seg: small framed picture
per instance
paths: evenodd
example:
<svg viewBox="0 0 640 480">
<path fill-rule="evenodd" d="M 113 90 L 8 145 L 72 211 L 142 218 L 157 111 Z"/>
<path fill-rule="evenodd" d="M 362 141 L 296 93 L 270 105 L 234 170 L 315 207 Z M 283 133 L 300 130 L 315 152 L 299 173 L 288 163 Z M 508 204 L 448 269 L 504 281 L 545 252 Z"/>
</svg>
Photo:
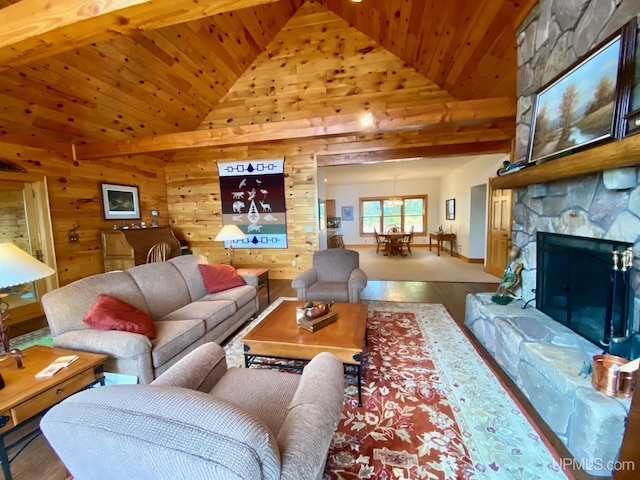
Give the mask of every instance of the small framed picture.
<svg viewBox="0 0 640 480">
<path fill-rule="evenodd" d="M 448 220 L 454 220 L 455 218 L 455 199 L 450 199 L 446 200 L 446 206 L 445 211 L 446 217 L 444 217 Z"/>
<path fill-rule="evenodd" d="M 341 212 L 341 216 L 342 220 L 347 221 L 353 221 L 353 207 L 351 206 L 343 206 Z"/>
<path fill-rule="evenodd" d="M 134 186 L 119 185 L 103 183 L 101 186 L 102 192 L 103 214 L 105 220 L 117 220 L 140 219 L 140 211 L 138 187 Z"/>
</svg>

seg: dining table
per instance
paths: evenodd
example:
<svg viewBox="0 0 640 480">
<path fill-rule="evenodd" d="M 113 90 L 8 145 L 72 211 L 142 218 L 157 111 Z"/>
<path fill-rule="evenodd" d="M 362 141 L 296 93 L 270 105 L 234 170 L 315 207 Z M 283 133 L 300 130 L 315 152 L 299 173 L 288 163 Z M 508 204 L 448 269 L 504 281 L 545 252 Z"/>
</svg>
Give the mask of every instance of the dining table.
<svg viewBox="0 0 640 480">
<path fill-rule="evenodd" d="M 380 233 L 379 237 L 385 241 L 385 247 L 384 256 L 399 256 L 403 257 L 407 255 L 405 248 L 404 238 L 406 234 L 401 231 L 395 231 L 397 232 Z"/>
</svg>

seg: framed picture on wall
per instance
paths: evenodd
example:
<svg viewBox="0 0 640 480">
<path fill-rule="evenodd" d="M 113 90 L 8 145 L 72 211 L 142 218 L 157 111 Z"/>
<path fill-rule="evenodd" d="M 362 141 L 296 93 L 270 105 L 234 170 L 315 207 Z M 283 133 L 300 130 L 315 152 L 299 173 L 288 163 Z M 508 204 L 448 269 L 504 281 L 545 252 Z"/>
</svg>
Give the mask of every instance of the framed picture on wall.
<svg viewBox="0 0 640 480">
<path fill-rule="evenodd" d="M 354 217 L 353 216 L 353 207 L 351 206 L 343 206 L 341 210 L 341 216 L 342 220 L 347 221 L 353 221 Z"/>
<path fill-rule="evenodd" d="M 635 39 L 636 23 L 634 19 L 563 73 L 554 79 L 534 96 L 533 105 L 532 123 L 529 140 L 528 161 L 539 163 L 559 157 L 611 139 L 623 136 L 626 125 L 625 117 L 629 109 L 629 99 L 632 81 L 633 58 L 635 57 Z"/>
<path fill-rule="evenodd" d="M 102 192 L 103 214 L 105 220 L 117 220 L 140 219 L 140 211 L 138 187 L 134 186 L 120 185 L 103 183 L 101 186 Z"/>
<path fill-rule="evenodd" d="M 454 220 L 455 218 L 455 199 L 447 199 L 445 203 L 445 218 L 448 220 Z"/>
</svg>

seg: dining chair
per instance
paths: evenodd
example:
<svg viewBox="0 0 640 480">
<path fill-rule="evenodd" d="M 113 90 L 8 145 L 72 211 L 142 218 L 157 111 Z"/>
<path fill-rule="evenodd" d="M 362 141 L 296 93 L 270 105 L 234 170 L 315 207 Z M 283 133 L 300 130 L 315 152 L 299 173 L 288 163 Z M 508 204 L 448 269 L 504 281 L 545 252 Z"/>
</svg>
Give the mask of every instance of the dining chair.
<svg viewBox="0 0 640 480">
<path fill-rule="evenodd" d="M 411 243 L 413 243 L 414 227 L 415 226 L 411 226 L 409 232 L 404 236 L 403 241 L 405 245 L 408 252 L 412 255 L 411 247 Z"/>
<path fill-rule="evenodd" d="M 166 242 L 158 242 L 152 246 L 148 252 L 147 257 L 147 263 L 160 262 L 166 261 L 168 256 L 171 251 L 171 245 Z"/>
<path fill-rule="evenodd" d="M 374 237 L 376 244 L 376 254 L 378 254 L 380 246 L 384 245 L 383 251 L 384 250 L 386 250 L 388 242 L 386 239 L 381 238 L 374 226 Z"/>
</svg>

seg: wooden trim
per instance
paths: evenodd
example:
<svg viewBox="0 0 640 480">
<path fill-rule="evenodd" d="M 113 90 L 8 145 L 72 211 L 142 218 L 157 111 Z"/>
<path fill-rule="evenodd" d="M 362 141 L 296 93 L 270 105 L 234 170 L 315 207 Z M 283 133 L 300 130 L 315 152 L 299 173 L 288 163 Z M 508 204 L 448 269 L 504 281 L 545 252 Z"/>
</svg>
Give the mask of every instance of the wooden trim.
<svg viewBox="0 0 640 480">
<path fill-rule="evenodd" d="M 289 140 L 298 138 L 325 137 L 369 133 L 361 127 L 359 114 L 342 114 L 338 115 L 268 123 L 255 124 L 159 135 L 147 137 L 75 145 L 77 158 L 86 160 L 93 159 L 191 149 L 216 148 L 280 140 Z M 425 106 L 402 108 L 373 112 L 376 119 L 373 131 L 378 133 L 394 131 L 406 131 L 448 125 L 469 125 L 500 121 L 512 120 L 516 112 L 514 105 L 505 97 L 442 103 Z"/>
<path fill-rule="evenodd" d="M 358 164 L 410 158 L 427 157 L 441 157 L 478 154 L 503 153 L 511 152 L 511 139 L 504 140 L 458 144 L 439 145 L 382 150 L 371 152 L 317 155 L 317 160 L 318 166 L 330 166 L 352 164 Z"/>
<path fill-rule="evenodd" d="M 640 135 L 633 135 L 623 139 L 611 142 L 567 156 L 536 165 L 529 166 L 520 171 L 491 179 L 490 182 L 492 189 L 514 188 L 523 187 L 531 184 L 542 183 L 579 176 L 606 170 L 640 165 Z"/>
<path fill-rule="evenodd" d="M 62 0 L 54 2 L 47 0 L 23 0 L 0 9 L 0 23 L 3 27 L 0 33 L 0 71 L 18 65 L 28 63 L 89 44 L 104 41 L 120 35 L 129 35 L 145 30 L 151 30 L 210 16 L 225 12 L 275 2 L 279 0 L 210 0 L 206 2 L 165 0 L 116 0 L 109 2 Z"/>
</svg>

